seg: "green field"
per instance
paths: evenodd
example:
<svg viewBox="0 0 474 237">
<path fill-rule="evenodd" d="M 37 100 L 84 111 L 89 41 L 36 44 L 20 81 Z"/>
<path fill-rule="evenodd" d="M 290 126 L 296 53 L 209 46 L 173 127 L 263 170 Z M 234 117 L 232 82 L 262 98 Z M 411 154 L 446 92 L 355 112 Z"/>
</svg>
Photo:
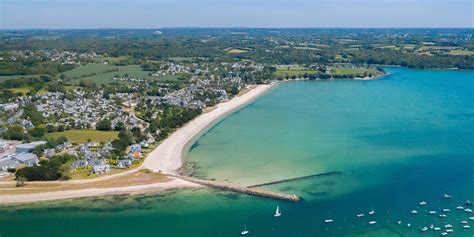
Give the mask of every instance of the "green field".
<svg viewBox="0 0 474 237">
<path fill-rule="evenodd" d="M 31 87 L 20 87 L 16 88 L 13 88 L 7 89 L 14 93 L 23 93 L 21 94 L 25 95 L 34 89 Z M 39 90 L 37 94 L 43 94 L 47 92 L 46 88 L 43 87 L 41 90 Z"/>
<path fill-rule="evenodd" d="M 365 73 L 369 74 L 370 73 L 374 74 L 375 75 L 381 74 L 381 72 L 375 69 L 370 68 L 354 67 L 334 67 L 336 68 L 332 68 L 331 73 L 333 75 L 362 75 Z"/>
<path fill-rule="evenodd" d="M 108 131 L 88 130 L 69 130 L 62 132 L 58 132 L 48 133 L 44 136 L 47 138 L 53 138 L 55 139 L 63 136 L 67 138 L 70 142 L 75 143 L 84 143 L 88 141 L 90 139 L 91 141 L 100 142 L 107 142 L 118 138 L 118 132 L 116 131 Z"/>
<path fill-rule="evenodd" d="M 452 50 L 447 54 L 454 55 L 474 55 L 474 51 L 466 50 Z"/>
<path fill-rule="evenodd" d="M 227 49 L 226 52 L 231 54 L 235 54 L 244 53 L 248 52 L 250 50 L 244 49 L 233 48 L 231 49 Z"/>
<path fill-rule="evenodd" d="M 81 80 L 94 82 L 98 84 L 103 84 L 113 82 L 114 75 L 124 76 L 126 74 L 133 78 L 137 78 L 153 80 L 153 79 L 168 80 L 173 80 L 177 78 L 173 76 L 162 77 L 158 77 L 150 76 L 148 71 L 143 71 L 139 65 L 116 66 L 103 64 L 93 63 L 88 64 L 84 65 L 63 73 L 68 79 L 71 79 L 70 83 L 73 85 L 79 84 Z"/>
<path fill-rule="evenodd" d="M 314 74 L 318 72 L 315 70 L 309 70 L 299 66 L 291 66 L 293 67 L 281 68 L 277 69 L 277 70 L 275 73 L 276 76 L 285 76 L 287 75 L 291 77 L 292 76 L 298 76 L 306 74 Z"/>
<path fill-rule="evenodd" d="M 27 78 L 39 77 L 38 78 L 42 75 L 40 74 L 35 74 L 33 75 L 14 75 L 4 76 L 0 76 L 0 82 L 2 82 L 6 80 L 12 79 Z"/>
</svg>

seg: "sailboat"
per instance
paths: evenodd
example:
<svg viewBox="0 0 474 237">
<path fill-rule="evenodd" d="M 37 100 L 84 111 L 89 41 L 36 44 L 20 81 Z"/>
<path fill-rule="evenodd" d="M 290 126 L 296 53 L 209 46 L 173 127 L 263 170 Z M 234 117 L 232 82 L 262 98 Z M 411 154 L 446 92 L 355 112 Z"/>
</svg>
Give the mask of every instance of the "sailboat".
<svg viewBox="0 0 474 237">
<path fill-rule="evenodd" d="M 330 218 L 331 214 L 329 214 L 329 219 L 327 219 L 326 218 L 325 223 L 332 223 L 333 221 L 334 220 Z"/>
<path fill-rule="evenodd" d="M 280 211 L 279 206 L 277 206 L 274 216 L 275 217 L 280 217 L 281 216 L 281 212 Z"/>
<path fill-rule="evenodd" d="M 246 226 L 245 224 L 244 229 L 245 230 L 241 231 L 241 235 L 247 235 L 249 232 L 246 227 Z"/>
<path fill-rule="evenodd" d="M 374 208 L 372 204 L 372 207 L 368 214 L 371 215 L 375 214 Z"/>
</svg>

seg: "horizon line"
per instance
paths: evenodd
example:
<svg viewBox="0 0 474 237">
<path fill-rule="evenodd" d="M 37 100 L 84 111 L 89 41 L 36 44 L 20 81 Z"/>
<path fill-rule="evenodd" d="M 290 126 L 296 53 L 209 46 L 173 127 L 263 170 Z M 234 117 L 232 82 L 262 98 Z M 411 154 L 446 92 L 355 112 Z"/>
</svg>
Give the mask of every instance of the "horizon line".
<svg viewBox="0 0 474 237">
<path fill-rule="evenodd" d="M 360 27 L 331 26 L 300 27 L 297 26 L 293 27 L 260 27 L 238 26 L 169 26 L 171 27 L 165 26 L 167 27 L 96 27 L 74 28 L 51 27 L 51 28 L 45 27 L 47 28 L 0 28 L 0 31 L 21 30 L 148 30 L 171 29 L 474 29 L 474 26 L 394 26 L 380 27 L 376 26 Z"/>
</svg>

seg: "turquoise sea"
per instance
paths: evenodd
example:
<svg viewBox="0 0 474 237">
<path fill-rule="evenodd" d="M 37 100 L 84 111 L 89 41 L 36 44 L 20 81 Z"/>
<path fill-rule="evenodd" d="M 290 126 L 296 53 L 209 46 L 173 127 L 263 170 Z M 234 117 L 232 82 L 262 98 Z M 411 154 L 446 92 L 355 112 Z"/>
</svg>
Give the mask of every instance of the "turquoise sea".
<svg viewBox="0 0 474 237">
<path fill-rule="evenodd" d="M 24 236 L 239 236 L 245 224 L 250 231 L 249 236 L 440 236 L 441 231 L 420 231 L 422 227 L 453 225 L 454 232 L 447 236 L 474 236 L 474 222 L 467 219 L 474 214 L 455 209 L 467 200 L 474 202 L 474 71 L 448 70 L 424 70 L 387 67 L 388 75 L 372 81 L 339 80 L 333 81 L 298 81 L 281 83 L 247 106 L 231 114 L 210 129 L 192 145 L 186 160 L 199 163 L 198 176 L 248 185 L 337 170 L 341 175 L 308 179 L 263 187 L 270 190 L 298 194 L 304 199 L 298 204 L 205 189 L 176 190 L 149 196 L 93 198 L 0 208 L 0 237 Z M 279 218 L 272 217 L 277 204 L 283 213 Z M 461 220 L 467 220 L 472 228 L 463 230 Z M 445 207 L 451 209 L 446 218 L 439 217 Z M 443 193 L 452 194 L 452 199 L 443 199 Z M 334 219 L 332 224 L 323 223 L 327 218 Z M 418 206 L 420 201 L 427 201 L 427 206 Z M 358 213 L 365 213 L 365 217 L 357 218 Z M 375 215 L 367 215 L 373 207 Z M 410 214 L 414 208 L 419 214 Z M 373 226 L 368 221 L 377 221 Z"/>
</svg>

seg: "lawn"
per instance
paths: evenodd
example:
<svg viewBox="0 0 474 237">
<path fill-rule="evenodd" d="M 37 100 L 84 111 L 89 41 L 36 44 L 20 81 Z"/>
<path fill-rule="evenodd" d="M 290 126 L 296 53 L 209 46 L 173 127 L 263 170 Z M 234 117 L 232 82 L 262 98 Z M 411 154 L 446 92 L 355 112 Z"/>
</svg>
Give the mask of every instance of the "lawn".
<svg viewBox="0 0 474 237">
<path fill-rule="evenodd" d="M 83 66 L 78 67 L 64 73 L 63 74 L 69 79 L 71 79 L 70 83 L 74 85 L 79 84 L 81 80 L 94 82 L 98 84 L 104 84 L 112 82 L 115 75 L 123 76 L 126 74 L 133 78 L 137 78 L 153 80 L 153 79 L 166 80 L 172 80 L 177 78 L 175 77 L 157 77 L 148 75 L 152 72 L 147 71 L 143 71 L 139 65 L 116 66 L 94 63 L 90 63 Z"/>
<path fill-rule="evenodd" d="M 474 55 L 474 51 L 466 50 L 452 50 L 447 54 L 454 55 Z"/>
<path fill-rule="evenodd" d="M 83 143 L 88 142 L 89 138 L 91 141 L 100 142 L 107 142 L 118 138 L 118 132 L 116 131 L 108 131 L 88 130 L 69 130 L 62 132 L 57 132 L 49 133 L 45 134 L 46 138 L 58 138 L 63 136 L 67 138 L 70 142 L 77 143 Z"/>
<path fill-rule="evenodd" d="M 361 75 L 365 73 L 365 72 L 374 74 L 375 75 L 382 74 L 378 70 L 370 68 L 354 67 L 336 67 L 331 69 L 334 71 L 330 74 L 335 75 Z"/>
</svg>

